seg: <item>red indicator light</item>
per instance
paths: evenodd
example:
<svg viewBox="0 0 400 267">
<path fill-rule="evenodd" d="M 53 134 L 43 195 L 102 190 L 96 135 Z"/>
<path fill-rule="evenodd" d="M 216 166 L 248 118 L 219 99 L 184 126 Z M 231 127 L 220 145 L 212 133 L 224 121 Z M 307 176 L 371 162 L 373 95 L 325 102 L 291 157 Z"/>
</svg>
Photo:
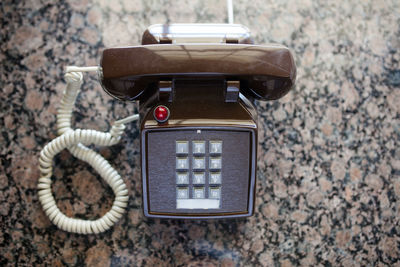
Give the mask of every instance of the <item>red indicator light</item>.
<svg viewBox="0 0 400 267">
<path fill-rule="evenodd" d="M 161 106 L 157 106 L 154 111 L 154 117 L 159 123 L 164 122 L 168 120 L 170 114 L 169 109 L 165 106 L 159 105 Z"/>
</svg>

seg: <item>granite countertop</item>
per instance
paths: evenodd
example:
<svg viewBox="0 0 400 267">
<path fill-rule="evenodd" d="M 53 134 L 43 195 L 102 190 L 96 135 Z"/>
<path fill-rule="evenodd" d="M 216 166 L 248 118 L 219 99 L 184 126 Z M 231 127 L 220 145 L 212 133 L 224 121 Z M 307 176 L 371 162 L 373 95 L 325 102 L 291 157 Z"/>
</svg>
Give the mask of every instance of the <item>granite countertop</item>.
<svg viewBox="0 0 400 267">
<path fill-rule="evenodd" d="M 0 265 L 70 265 L 207 266 L 293 266 L 298 265 L 339 266 L 400 266 L 400 200 L 400 118 L 399 114 L 400 98 L 400 9 L 398 1 L 259 1 L 234 0 L 235 21 L 250 28 L 257 44 L 272 42 L 284 44 L 293 51 L 298 69 L 296 88 L 279 101 L 258 102 L 259 120 L 259 156 L 255 216 L 246 219 L 214 221 L 190 221 L 147 219 L 142 214 L 138 123 L 129 124 L 120 144 L 99 150 L 120 173 L 128 185 L 130 196 L 128 211 L 120 222 L 106 233 L 86 236 L 67 233 L 54 227 L 41 209 L 36 188 L 39 175 L 38 156 L 44 145 L 56 136 L 55 115 L 64 87 L 63 68 L 68 65 L 97 65 L 104 47 L 140 43 L 141 34 L 150 24 L 172 22 L 227 22 L 225 1 L 149 1 L 143 0 L 93 1 L 89 0 L 51 1 L 47 0 L 17 1 L 4 0 L 0 3 L 1 39 L 0 67 L 1 83 L 0 119 L 1 123 L 0 206 Z M 67 151 L 63 151 L 55 160 L 53 188 L 58 204 L 67 215 L 81 218 L 98 217 L 110 208 L 113 198 L 112 191 L 88 165 L 74 159 Z M 74 113 L 74 126 L 108 131 L 110 122 L 133 113 L 138 107 L 134 104 L 117 102 L 104 93 L 94 75 L 85 75 L 85 82 Z"/>
</svg>

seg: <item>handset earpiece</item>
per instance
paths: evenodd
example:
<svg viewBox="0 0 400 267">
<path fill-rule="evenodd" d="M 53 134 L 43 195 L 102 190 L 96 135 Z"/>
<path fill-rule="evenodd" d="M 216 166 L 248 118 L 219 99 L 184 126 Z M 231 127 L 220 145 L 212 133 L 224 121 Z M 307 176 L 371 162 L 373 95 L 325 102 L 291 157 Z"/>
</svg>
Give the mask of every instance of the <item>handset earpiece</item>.
<svg viewBox="0 0 400 267">
<path fill-rule="evenodd" d="M 248 87 L 243 89 L 252 95 L 255 99 L 262 100 L 275 100 L 280 98 L 287 94 L 293 87 L 295 83 L 296 77 L 296 68 L 293 57 L 289 49 L 283 47 L 279 50 L 275 51 L 268 60 L 269 64 L 271 64 L 271 68 L 270 75 L 255 75 L 251 77 L 248 82 Z M 279 69 L 279 72 L 274 71 Z"/>
</svg>

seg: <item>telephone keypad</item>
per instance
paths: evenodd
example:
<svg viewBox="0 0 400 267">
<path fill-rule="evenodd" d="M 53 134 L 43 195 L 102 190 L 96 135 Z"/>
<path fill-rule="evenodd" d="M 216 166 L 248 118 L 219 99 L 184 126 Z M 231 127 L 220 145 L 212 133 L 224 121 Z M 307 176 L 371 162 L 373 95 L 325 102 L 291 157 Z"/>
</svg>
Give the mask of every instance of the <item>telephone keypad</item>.
<svg viewBox="0 0 400 267">
<path fill-rule="evenodd" d="M 216 140 L 207 141 L 199 140 L 187 141 L 179 139 L 176 143 L 176 169 L 177 203 L 177 208 L 181 208 L 188 209 L 192 208 L 199 209 L 199 208 L 210 209 L 220 208 L 222 172 L 222 141 Z"/>
<path fill-rule="evenodd" d="M 246 214 L 252 211 L 253 191 L 253 184 L 251 176 L 253 169 L 251 163 L 254 156 L 253 136 L 250 131 L 230 129 L 180 129 L 174 130 L 161 128 L 149 130 L 143 143 L 146 161 L 145 172 L 144 194 L 146 197 L 144 203 L 145 212 L 155 217 L 176 216 L 183 218 L 190 218 L 193 214 L 197 218 L 228 216 L 236 216 L 235 214 Z"/>
</svg>

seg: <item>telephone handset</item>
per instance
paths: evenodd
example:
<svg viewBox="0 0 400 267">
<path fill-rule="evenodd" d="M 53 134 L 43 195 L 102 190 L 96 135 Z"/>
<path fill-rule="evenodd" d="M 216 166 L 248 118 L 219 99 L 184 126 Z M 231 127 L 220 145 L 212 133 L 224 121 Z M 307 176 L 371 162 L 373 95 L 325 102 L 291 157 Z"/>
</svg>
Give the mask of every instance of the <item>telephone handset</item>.
<svg viewBox="0 0 400 267">
<path fill-rule="evenodd" d="M 257 114 L 253 100 L 272 100 L 280 98 L 290 90 L 295 83 L 296 69 L 293 58 L 288 48 L 280 45 L 254 45 L 247 27 L 235 24 L 171 24 L 167 25 L 153 25 L 144 32 L 141 46 L 110 48 L 104 50 L 98 72 L 102 86 L 107 93 L 120 100 L 139 101 L 141 140 L 141 166 L 144 215 L 148 217 L 192 219 L 229 218 L 251 216 L 254 210 L 257 158 Z M 42 180 L 39 180 L 40 198 L 46 212 L 55 224 L 65 230 L 82 233 L 99 232 L 106 230 L 122 216 L 128 197 L 126 187 L 117 173 L 113 170 L 95 169 L 104 174 L 114 173 L 114 177 L 102 175 L 114 190 L 116 199 L 110 213 L 91 223 L 69 218 L 59 214 L 50 191 L 51 162 L 53 155 L 63 148 L 52 141 L 41 155 Z M 116 122 L 108 137 L 98 138 L 81 136 L 69 129 L 59 130 L 60 138 L 65 134 L 72 135 L 63 139 L 64 145 L 78 158 L 95 163 L 90 157 L 84 158 L 84 148 L 79 146 L 96 139 L 100 145 L 111 145 L 118 141 L 123 129 L 123 124 L 139 118 L 134 116 Z M 77 93 L 74 91 L 64 103 L 68 107 L 72 105 Z M 70 119 L 70 113 L 60 116 L 60 125 L 66 125 L 62 119 Z M 80 86 L 81 78 L 71 82 L 71 88 Z M 85 69 L 70 69 L 69 76 Z"/>
<path fill-rule="evenodd" d="M 159 94 L 157 82 L 166 81 L 170 82 L 183 79 L 188 80 L 211 80 L 234 81 L 240 82 L 240 93 L 259 100 L 272 100 L 280 98 L 288 92 L 295 82 L 296 70 L 293 58 L 288 48 L 277 44 L 265 45 L 253 45 L 247 29 L 243 25 L 217 24 L 172 24 L 170 25 L 154 25 L 144 32 L 141 46 L 112 48 L 104 50 L 101 62 L 102 70 L 101 80 L 105 91 L 116 98 L 123 100 L 134 100 L 145 101 L 150 95 Z M 198 37 L 190 31 L 200 31 L 205 32 Z M 211 31 L 214 27 L 220 30 L 220 34 L 216 33 Z M 207 36 L 206 31 L 212 32 Z"/>
</svg>

